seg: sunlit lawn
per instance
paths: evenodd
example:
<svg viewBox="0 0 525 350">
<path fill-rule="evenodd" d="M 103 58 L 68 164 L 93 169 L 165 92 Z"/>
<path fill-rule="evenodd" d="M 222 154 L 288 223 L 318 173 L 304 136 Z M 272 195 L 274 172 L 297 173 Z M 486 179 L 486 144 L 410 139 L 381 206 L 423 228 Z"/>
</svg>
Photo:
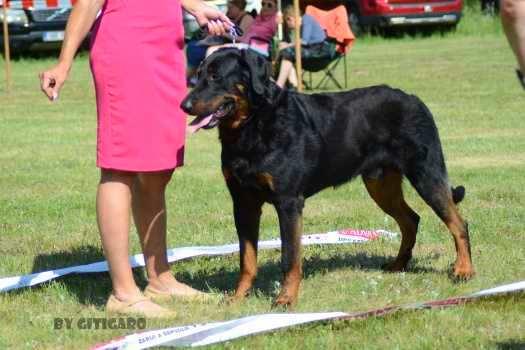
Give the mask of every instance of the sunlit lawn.
<svg viewBox="0 0 525 350">
<path fill-rule="evenodd" d="M 514 78 L 514 59 L 502 35 L 454 36 L 396 40 L 358 40 L 348 59 L 350 87 L 385 83 L 418 95 L 433 111 L 441 136 L 451 180 L 468 188 L 461 210 L 470 225 L 476 277 L 467 283 L 455 284 L 447 275 L 455 256 L 453 240 L 442 224 L 409 186 L 405 186 L 409 202 L 423 217 L 410 271 L 402 274 L 384 274 L 379 267 L 396 255 L 400 241 L 385 241 L 359 245 L 304 248 L 305 277 L 296 311 L 360 311 L 374 307 L 462 295 L 499 284 L 525 279 L 524 229 L 525 215 L 525 93 Z M 9 96 L 0 90 L 0 274 L 4 277 L 103 260 L 95 218 L 95 191 L 99 175 L 95 163 L 95 133 L 96 119 L 93 90 L 86 55 L 79 56 L 59 102 L 51 105 L 38 90 L 37 73 L 54 62 L 52 57 L 14 61 L 14 92 Z M 451 309 L 397 314 L 390 317 L 302 327 L 228 342 L 230 348 L 397 348 L 402 349 L 503 348 L 507 345 L 525 346 L 525 300 L 522 295 L 509 298 L 490 300 Z M 105 317 L 103 306 L 111 288 L 107 273 L 67 277 L 34 288 L 0 294 L 0 348 L 82 348 L 128 333 L 124 330 L 53 330 L 54 317 Z M 221 175 L 216 131 L 198 133 L 187 141 L 186 166 L 176 172 L 169 188 L 169 247 L 236 243 L 230 200 Z M 324 232 L 340 228 L 381 228 L 398 232 L 397 226 L 370 201 L 360 179 L 335 191 L 327 190 L 306 202 L 304 225 L 306 233 Z M 260 273 L 254 293 L 244 304 L 232 306 L 212 303 L 176 302 L 167 305 L 179 311 L 177 318 L 167 321 L 148 321 L 148 329 L 227 319 L 269 311 L 280 276 L 278 251 L 260 253 Z M 199 258 L 172 265 L 174 274 L 183 281 L 201 289 L 218 293 L 231 292 L 238 272 L 238 256 Z M 275 212 L 266 206 L 261 229 L 262 240 L 278 236 Z M 131 233 L 132 253 L 140 252 L 137 236 Z M 142 269 L 135 275 L 143 288 L 146 283 Z"/>
</svg>

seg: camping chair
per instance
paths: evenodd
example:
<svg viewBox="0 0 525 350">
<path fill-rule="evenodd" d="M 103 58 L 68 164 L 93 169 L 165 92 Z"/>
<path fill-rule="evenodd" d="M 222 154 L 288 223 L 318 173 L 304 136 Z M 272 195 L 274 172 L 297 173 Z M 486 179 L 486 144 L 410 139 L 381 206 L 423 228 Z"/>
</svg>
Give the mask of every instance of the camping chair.
<svg viewBox="0 0 525 350">
<path fill-rule="evenodd" d="M 354 43 L 355 37 L 351 30 L 349 25 L 347 12 L 345 6 L 340 5 L 330 10 L 324 10 L 308 5 L 305 12 L 315 18 L 326 32 L 328 41 L 333 47 L 331 51 L 332 55 L 325 57 L 317 57 L 305 58 L 302 60 L 303 74 L 303 81 L 306 89 L 325 89 L 330 81 L 339 89 L 343 89 L 336 73 L 336 70 L 341 62 L 343 62 L 344 76 L 344 88 L 348 88 L 347 77 L 347 64 L 346 57 Z M 312 76 L 312 72 L 323 72 L 324 74 L 318 84 L 314 86 Z M 304 76 L 307 72 L 309 79 L 305 81 Z"/>
</svg>

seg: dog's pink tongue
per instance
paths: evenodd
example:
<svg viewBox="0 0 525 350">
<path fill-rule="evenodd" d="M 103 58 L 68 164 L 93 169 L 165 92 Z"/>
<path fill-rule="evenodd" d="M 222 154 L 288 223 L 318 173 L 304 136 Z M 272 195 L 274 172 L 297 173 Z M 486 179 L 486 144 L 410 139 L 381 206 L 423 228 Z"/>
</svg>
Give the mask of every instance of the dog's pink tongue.
<svg viewBox="0 0 525 350">
<path fill-rule="evenodd" d="M 200 129 L 208 124 L 211 120 L 213 116 L 211 113 L 210 115 L 200 119 L 200 117 L 195 118 L 187 127 L 187 129 L 188 133 L 192 134 L 196 132 Z"/>
</svg>

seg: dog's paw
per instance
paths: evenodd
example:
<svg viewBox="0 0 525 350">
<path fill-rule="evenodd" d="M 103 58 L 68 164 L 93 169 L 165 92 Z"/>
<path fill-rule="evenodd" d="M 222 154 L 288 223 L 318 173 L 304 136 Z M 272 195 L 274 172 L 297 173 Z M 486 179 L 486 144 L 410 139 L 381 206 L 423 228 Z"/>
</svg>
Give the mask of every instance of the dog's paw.
<svg viewBox="0 0 525 350">
<path fill-rule="evenodd" d="M 239 295 L 235 294 L 233 295 L 229 295 L 225 296 L 223 300 L 223 304 L 228 305 L 226 306 L 231 306 L 242 303 L 246 297 L 245 295 Z"/>
<path fill-rule="evenodd" d="M 384 265 L 383 268 L 384 271 L 389 272 L 395 273 L 396 272 L 402 272 L 407 270 L 408 262 L 400 261 L 396 259 L 396 260 L 390 263 Z"/>
<path fill-rule="evenodd" d="M 297 297 L 295 296 L 290 295 L 286 293 L 281 293 L 274 301 L 272 305 L 273 308 L 276 308 L 281 307 L 287 309 L 291 309 L 295 304 L 297 300 Z"/>
<path fill-rule="evenodd" d="M 452 277 L 457 281 L 467 281 L 471 279 L 475 274 L 475 272 L 471 264 L 456 264 L 453 270 Z"/>
</svg>

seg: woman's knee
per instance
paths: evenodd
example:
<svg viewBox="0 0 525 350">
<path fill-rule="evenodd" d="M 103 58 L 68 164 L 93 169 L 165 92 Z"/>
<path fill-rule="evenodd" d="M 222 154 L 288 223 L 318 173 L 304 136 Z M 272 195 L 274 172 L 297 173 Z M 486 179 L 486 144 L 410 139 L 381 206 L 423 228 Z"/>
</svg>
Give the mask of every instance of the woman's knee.
<svg viewBox="0 0 525 350">
<path fill-rule="evenodd" d="M 135 186 L 137 186 L 137 190 L 141 191 L 143 193 L 156 193 L 163 192 L 170 181 L 172 177 L 173 170 L 166 171 L 157 172 L 149 173 L 139 173 L 136 179 Z"/>
<path fill-rule="evenodd" d="M 523 20 L 525 13 L 525 0 L 501 0 L 500 6 L 501 16 L 503 19 L 510 21 Z"/>
<path fill-rule="evenodd" d="M 100 184 L 112 182 L 119 182 L 131 186 L 133 183 L 135 176 L 136 178 L 136 173 L 132 172 L 112 169 L 107 169 L 101 168 L 100 173 L 101 173 L 100 178 Z"/>
</svg>

